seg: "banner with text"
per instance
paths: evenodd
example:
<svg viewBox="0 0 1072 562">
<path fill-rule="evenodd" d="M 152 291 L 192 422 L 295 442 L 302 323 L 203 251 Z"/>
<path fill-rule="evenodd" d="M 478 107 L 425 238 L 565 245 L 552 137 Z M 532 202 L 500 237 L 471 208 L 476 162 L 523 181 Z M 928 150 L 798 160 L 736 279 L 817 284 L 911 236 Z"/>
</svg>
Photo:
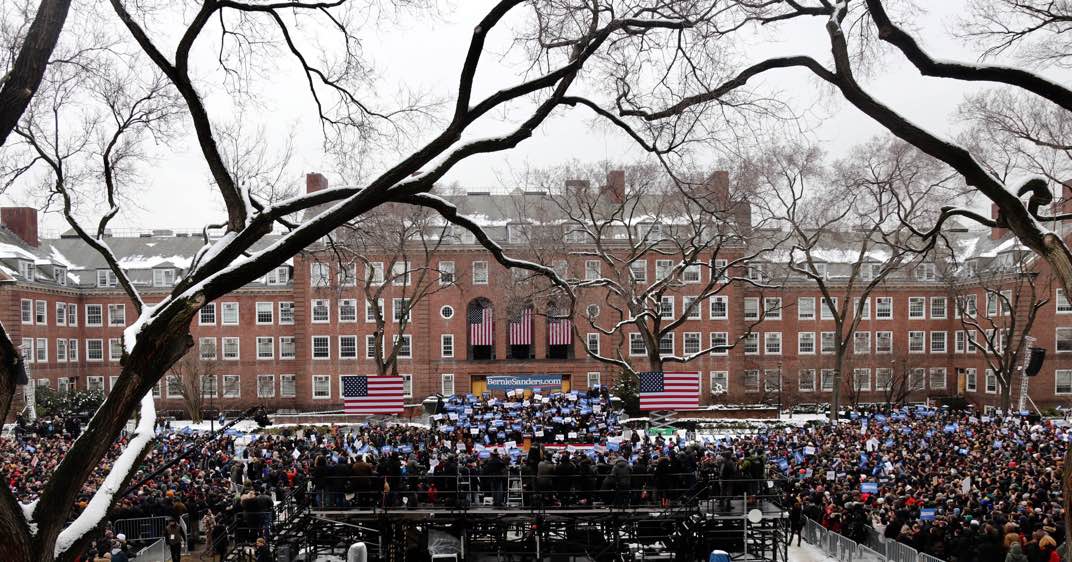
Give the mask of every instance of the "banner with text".
<svg viewBox="0 0 1072 562">
<path fill-rule="evenodd" d="M 487 389 L 492 390 L 537 389 L 554 391 L 560 389 L 562 384 L 563 375 L 496 375 L 486 377 Z"/>
</svg>

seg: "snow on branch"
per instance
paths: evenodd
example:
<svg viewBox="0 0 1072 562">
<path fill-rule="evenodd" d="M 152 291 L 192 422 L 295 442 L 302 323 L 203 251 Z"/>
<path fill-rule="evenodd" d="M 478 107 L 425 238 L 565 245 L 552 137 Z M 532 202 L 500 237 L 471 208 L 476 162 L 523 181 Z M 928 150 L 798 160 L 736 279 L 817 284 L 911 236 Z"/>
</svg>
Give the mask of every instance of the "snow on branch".
<svg viewBox="0 0 1072 562">
<path fill-rule="evenodd" d="M 85 535 L 93 530 L 103 521 L 116 495 L 135 468 L 136 463 L 151 444 L 155 437 L 154 427 L 156 419 L 156 412 L 151 391 L 141 399 L 140 417 L 133 436 L 88 504 L 79 516 L 58 535 L 53 553 L 57 558 Z"/>
</svg>

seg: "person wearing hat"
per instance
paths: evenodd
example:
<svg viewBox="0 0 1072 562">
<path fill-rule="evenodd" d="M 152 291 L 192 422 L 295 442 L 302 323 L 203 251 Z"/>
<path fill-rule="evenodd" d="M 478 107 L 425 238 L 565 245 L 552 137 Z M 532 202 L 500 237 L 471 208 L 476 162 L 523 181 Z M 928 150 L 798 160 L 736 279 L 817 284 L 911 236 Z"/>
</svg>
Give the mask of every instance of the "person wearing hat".
<svg viewBox="0 0 1072 562">
<path fill-rule="evenodd" d="M 185 539 L 177 518 L 172 517 L 166 527 L 164 534 L 165 541 L 169 548 L 173 562 L 181 562 L 182 557 L 181 552 Z"/>
</svg>

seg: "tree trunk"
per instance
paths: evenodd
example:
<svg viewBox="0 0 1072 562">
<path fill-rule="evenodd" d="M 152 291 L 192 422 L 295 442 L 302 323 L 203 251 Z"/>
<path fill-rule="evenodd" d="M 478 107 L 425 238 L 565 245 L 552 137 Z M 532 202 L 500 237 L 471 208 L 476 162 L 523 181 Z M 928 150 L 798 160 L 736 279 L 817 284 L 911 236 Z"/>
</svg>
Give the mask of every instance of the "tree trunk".
<svg viewBox="0 0 1072 562">
<path fill-rule="evenodd" d="M 1011 405 L 1011 396 L 1012 386 L 1011 381 L 1001 385 L 1000 406 L 1001 410 L 1005 412 L 1009 412 Z"/>
<path fill-rule="evenodd" d="M 837 345 L 835 352 L 834 379 L 830 407 L 830 423 L 836 424 L 838 420 L 838 412 L 841 402 L 841 387 L 843 378 L 842 373 L 844 362 L 844 351 L 841 345 Z M 820 389 L 821 387 L 821 370 L 820 372 Z"/>
</svg>

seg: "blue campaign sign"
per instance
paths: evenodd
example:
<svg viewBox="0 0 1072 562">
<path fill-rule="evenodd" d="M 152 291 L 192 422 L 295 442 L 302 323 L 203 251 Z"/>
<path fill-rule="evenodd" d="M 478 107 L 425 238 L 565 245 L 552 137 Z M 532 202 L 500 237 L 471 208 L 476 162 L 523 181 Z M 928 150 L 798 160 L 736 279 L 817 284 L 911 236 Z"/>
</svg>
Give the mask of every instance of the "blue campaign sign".
<svg viewBox="0 0 1072 562">
<path fill-rule="evenodd" d="M 789 469 L 789 464 L 787 460 L 783 458 L 780 458 L 775 461 L 782 472 L 787 472 Z"/>
<path fill-rule="evenodd" d="M 874 494 L 878 494 L 878 484 L 874 482 L 864 482 L 860 484 L 860 491 L 863 493 Z"/>
<path fill-rule="evenodd" d="M 922 508 L 920 512 L 920 521 L 931 521 L 935 520 L 936 516 L 936 508 Z"/>
<path fill-rule="evenodd" d="M 521 388 L 528 388 L 561 387 L 562 381 L 562 375 L 495 375 L 497 376 L 487 376 L 486 380 L 488 389 L 506 389 L 511 390 Z"/>
</svg>

